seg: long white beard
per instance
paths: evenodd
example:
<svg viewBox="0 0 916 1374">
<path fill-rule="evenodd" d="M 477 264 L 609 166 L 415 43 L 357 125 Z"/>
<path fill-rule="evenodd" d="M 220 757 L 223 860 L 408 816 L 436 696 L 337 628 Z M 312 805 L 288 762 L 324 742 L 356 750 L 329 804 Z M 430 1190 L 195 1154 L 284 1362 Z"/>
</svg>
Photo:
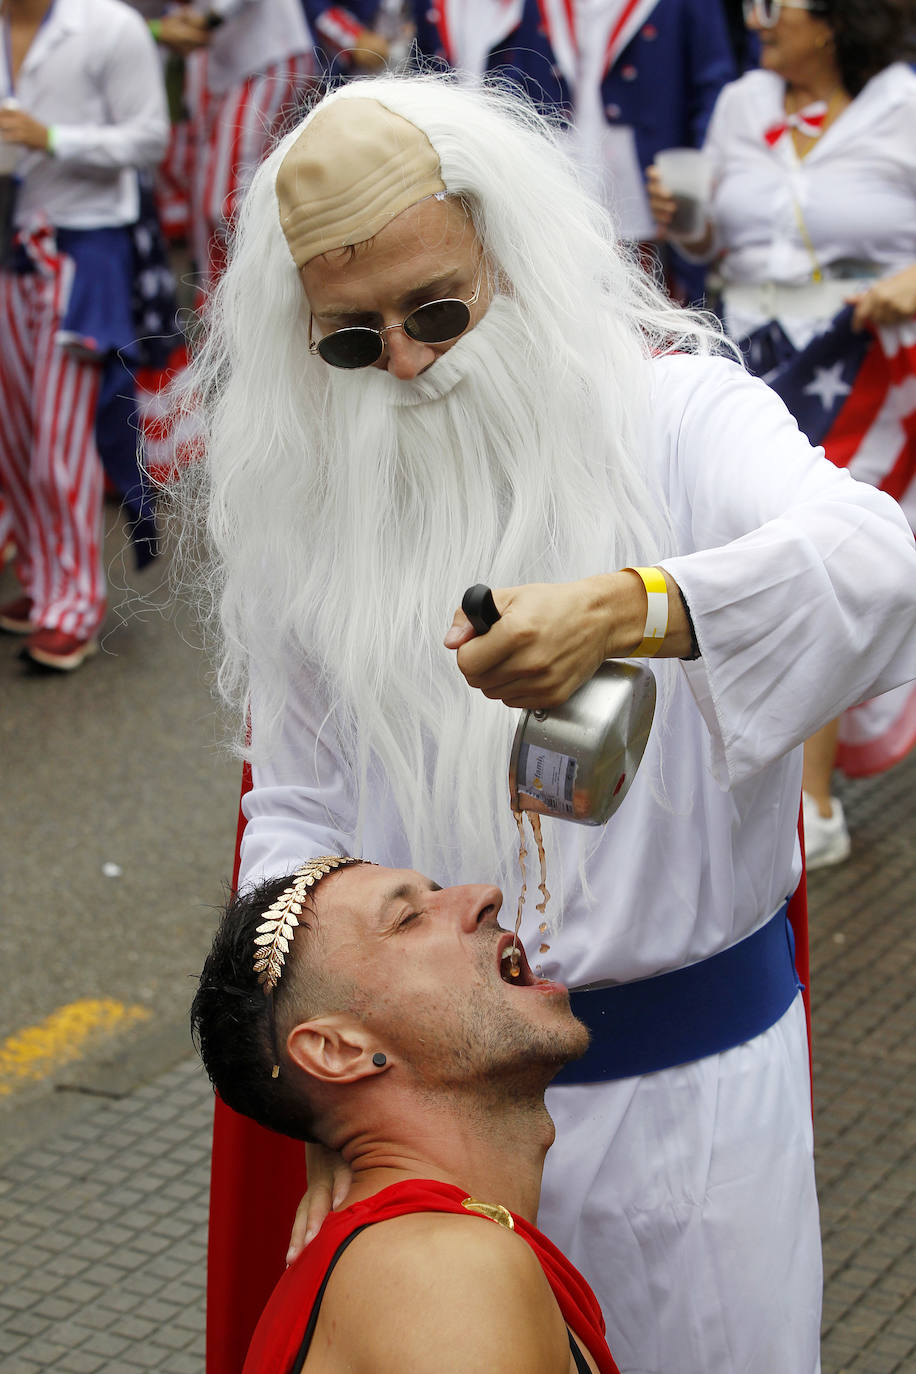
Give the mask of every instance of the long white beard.
<svg viewBox="0 0 916 1374">
<path fill-rule="evenodd" d="M 361 823 L 380 805 L 371 780 L 386 779 L 414 866 L 441 881 L 504 881 L 513 874 L 518 836 L 508 803 L 507 761 L 518 714 L 470 689 L 442 640 L 465 589 L 476 581 L 499 587 L 568 580 L 661 556 L 668 540 L 660 502 L 650 494 L 632 433 L 629 452 L 620 445 L 630 415 L 640 413 L 649 367 L 642 357 L 624 360 L 617 377 L 599 388 L 581 376 L 559 370 L 553 351 L 532 338 L 519 307 L 507 297 L 496 297 L 483 320 L 419 377 L 406 383 L 374 368 L 351 374 L 326 368 L 319 436 L 307 435 L 318 471 L 291 457 L 284 472 L 270 478 L 284 494 L 286 524 L 299 524 L 271 542 L 263 573 L 271 580 L 253 601 L 251 635 L 266 680 L 281 673 L 281 643 L 310 662 L 359 785 Z M 271 494 L 264 490 L 260 499 L 268 523 Z M 264 622 L 265 605 L 276 618 L 270 628 Z"/>
</svg>

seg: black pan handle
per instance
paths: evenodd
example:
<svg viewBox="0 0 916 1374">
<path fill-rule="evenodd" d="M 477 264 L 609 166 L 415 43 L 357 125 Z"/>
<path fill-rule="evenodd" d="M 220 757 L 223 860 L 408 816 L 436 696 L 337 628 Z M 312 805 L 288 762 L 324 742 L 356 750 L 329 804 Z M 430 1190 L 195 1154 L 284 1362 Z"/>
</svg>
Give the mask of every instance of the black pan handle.
<svg viewBox="0 0 916 1374">
<path fill-rule="evenodd" d="M 461 607 L 478 636 L 484 634 L 500 619 L 500 614 L 495 604 L 490 588 L 484 584 L 477 584 L 467 589 L 462 600 Z"/>
</svg>

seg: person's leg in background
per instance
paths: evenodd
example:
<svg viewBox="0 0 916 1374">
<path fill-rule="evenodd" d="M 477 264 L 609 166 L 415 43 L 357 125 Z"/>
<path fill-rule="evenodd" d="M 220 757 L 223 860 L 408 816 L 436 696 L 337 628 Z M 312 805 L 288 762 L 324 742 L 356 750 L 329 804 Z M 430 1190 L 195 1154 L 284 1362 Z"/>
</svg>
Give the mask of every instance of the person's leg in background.
<svg viewBox="0 0 916 1374">
<path fill-rule="evenodd" d="M 27 602 L 25 655 L 43 666 L 68 671 L 77 667 L 98 647 L 95 637 L 105 611 L 105 585 L 102 555 L 103 476 L 93 433 L 100 375 L 99 362 L 79 355 L 59 343 L 59 294 L 55 280 L 38 271 L 20 275 L 3 273 L 3 316 L 9 325 L 0 349 L 4 401 L 12 402 L 0 427 L 0 481 L 9 497 L 18 554 L 16 568 Z"/>
<path fill-rule="evenodd" d="M 203 64 L 198 61 L 195 81 L 189 87 L 194 143 L 191 188 L 192 238 L 201 288 L 205 293 L 220 278 L 225 266 L 228 227 L 254 171 L 292 120 L 299 116 L 313 70 L 312 55 L 302 53 L 286 58 L 218 97 L 207 92 L 200 75 Z"/>
<path fill-rule="evenodd" d="M 850 840 L 841 803 L 831 792 L 832 778 L 837 755 L 839 727 L 840 723 L 839 718 L 827 724 L 806 741 L 804 749 L 803 790 L 803 806 L 806 864 L 810 870 L 842 862 L 850 854 Z"/>
</svg>

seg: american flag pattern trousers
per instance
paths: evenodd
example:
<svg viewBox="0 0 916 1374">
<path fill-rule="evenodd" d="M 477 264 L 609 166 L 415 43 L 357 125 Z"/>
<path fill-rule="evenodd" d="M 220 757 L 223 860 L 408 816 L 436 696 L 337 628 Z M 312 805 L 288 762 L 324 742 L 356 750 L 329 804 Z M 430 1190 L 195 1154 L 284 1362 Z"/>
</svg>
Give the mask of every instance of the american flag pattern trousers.
<svg viewBox="0 0 916 1374">
<path fill-rule="evenodd" d="M 188 64 L 186 93 L 191 125 L 191 166 L 190 203 L 192 244 L 201 286 L 205 292 L 220 276 L 225 264 L 227 230 L 239 200 L 260 162 L 300 115 L 315 67 L 311 53 L 293 54 L 222 94 L 213 95 L 206 89 L 206 53 Z"/>
<path fill-rule="evenodd" d="M 31 620 L 39 626 L 89 638 L 97 630 L 106 609 L 102 546 L 103 476 L 94 436 L 94 421 L 101 369 L 97 361 L 75 355 L 57 340 L 65 307 L 70 260 L 52 251 L 41 253 L 36 270 L 25 274 L 0 271 L 0 482 L 16 549 L 16 573 L 25 593 L 33 600 Z"/>
</svg>

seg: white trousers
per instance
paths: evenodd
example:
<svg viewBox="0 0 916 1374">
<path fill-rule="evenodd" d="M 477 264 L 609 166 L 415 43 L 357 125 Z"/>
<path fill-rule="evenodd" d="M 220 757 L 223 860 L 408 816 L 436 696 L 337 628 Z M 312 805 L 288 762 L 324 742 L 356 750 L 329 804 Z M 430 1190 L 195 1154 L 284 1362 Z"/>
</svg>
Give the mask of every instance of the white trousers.
<svg viewBox="0 0 916 1374">
<path fill-rule="evenodd" d="M 804 1008 L 800 996 L 778 1023 L 752 1042 L 686 1066 L 607 1084 L 550 1088 L 546 1100 L 558 1132 L 547 1158 L 539 1225 L 585 1275 L 603 1305 L 611 1351 L 624 1374 L 818 1374 L 822 1273 Z"/>
</svg>

